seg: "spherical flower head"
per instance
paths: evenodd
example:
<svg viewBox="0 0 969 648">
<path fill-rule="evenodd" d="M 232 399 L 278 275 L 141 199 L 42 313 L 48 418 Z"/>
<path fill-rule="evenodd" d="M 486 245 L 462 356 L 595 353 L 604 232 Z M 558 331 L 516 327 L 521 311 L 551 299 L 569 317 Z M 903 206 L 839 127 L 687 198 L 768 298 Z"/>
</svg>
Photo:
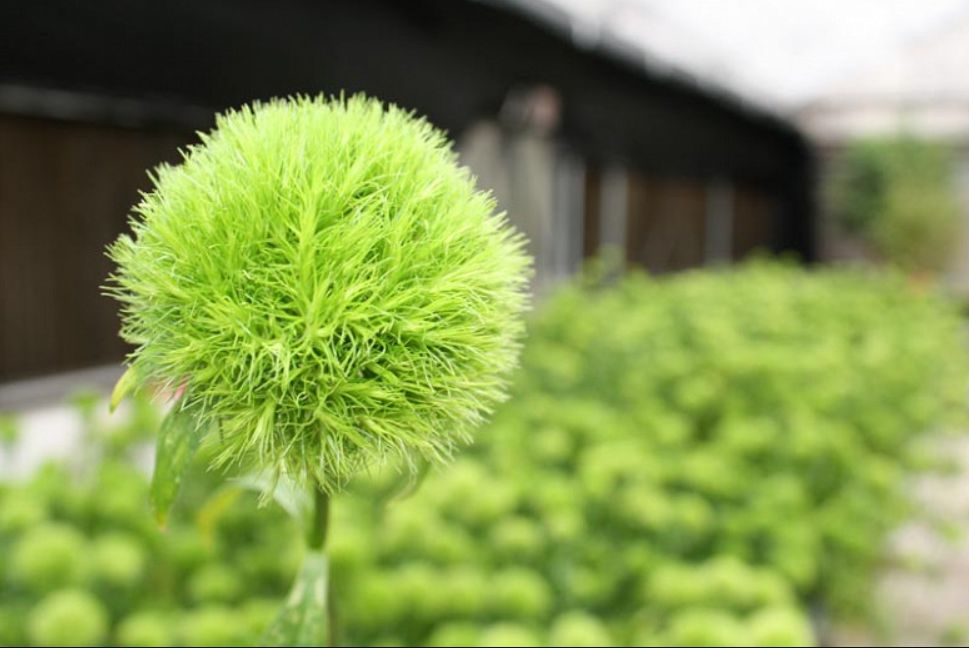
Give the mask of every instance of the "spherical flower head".
<svg viewBox="0 0 969 648">
<path fill-rule="evenodd" d="M 108 251 L 118 268 L 107 291 L 122 302 L 122 337 L 137 347 L 129 359 L 138 382 L 163 383 L 183 394 L 177 407 L 193 408 L 212 437 L 217 465 L 239 464 L 315 481 L 324 490 L 333 490 L 369 463 L 395 457 L 439 459 L 448 455 L 504 396 L 508 374 L 517 361 L 530 264 L 521 238 L 496 211 L 490 194 L 476 190 L 470 173 L 459 165 L 445 134 L 403 110 L 361 96 L 348 99 L 296 98 L 257 104 L 219 116 L 215 129 L 186 151 L 181 165 L 159 167 L 153 176 L 154 187 L 135 208 L 131 235 L 122 235 Z"/>
</svg>

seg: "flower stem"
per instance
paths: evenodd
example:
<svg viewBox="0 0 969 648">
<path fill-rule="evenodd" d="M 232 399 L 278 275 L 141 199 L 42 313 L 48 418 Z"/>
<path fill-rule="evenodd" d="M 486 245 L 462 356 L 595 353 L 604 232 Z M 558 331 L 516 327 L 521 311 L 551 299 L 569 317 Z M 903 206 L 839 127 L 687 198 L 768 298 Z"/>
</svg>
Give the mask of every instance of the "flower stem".
<svg viewBox="0 0 969 648">
<path fill-rule="evenodd" d="M 317 485 L 314 489 L 314 507 L 307 537 L 308 550 L 322 554 L 326 554 L 326 544 L 329 528 L 330 496 Z M 325 602 L 326 629 L 327 639 L 326 645 L 332 647 L 338 645 L 335 614 L 330 596 L 330 589 L 329 578 L 327 577 L 325 587 L 326 591 Z"/>
<path fill-rule="evenodd" d="M 325 549 L 329 524 L 329 519 L 330 499 L 328 494 L 318 487 L 314 491 L 314 509 L 307 539 L 309 549 L 322 552 Z"/>
</svg>

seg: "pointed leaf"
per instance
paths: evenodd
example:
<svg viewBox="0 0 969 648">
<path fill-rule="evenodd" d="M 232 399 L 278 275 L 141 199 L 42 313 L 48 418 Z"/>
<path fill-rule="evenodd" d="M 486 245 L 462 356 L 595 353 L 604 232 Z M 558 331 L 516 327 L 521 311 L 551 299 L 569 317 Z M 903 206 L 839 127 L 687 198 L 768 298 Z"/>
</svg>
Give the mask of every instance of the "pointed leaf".
<svg viewBox="0 0 969 648">
<path fill-rule="evenodd" d="M 155 467 L 151 484 L 150 495 L 156 518 L 161 527 L 166 525 L 168 513 L 177 494 L 183 475 L 198 447 L 202 436 L 194 412 L 176 405 L 168 414 L 162 423 L 156 447 Z"/>
<path fill-rule="evenodd" d="M 119 379 L 115 385 L 112 392 L 109 407 L 109 411 L 113 413 L 122 400 L 130 393 L 132 392 L 136 385 L 136 373 L 133 367 L 128 367 Z"/>
<path fill-rule="evenodd" d="M 197 512 L 195 516 L 195 522 L 201 536 L 210 547 L 214 546 L 217 526 L 239 497 L 243 493 L 243 489 L 237 486 L 227 486 L 220 489 L 207 500 Z"/>
<path fill-rule="evenodd" d="M 248 474 L 231 480 L 238 487 L 258 493 L 262 502 L 272 499 L 296 521 L 300 524 L 305 524 L 310 514 L 312 503 L 310 495 L 291 478 L 284 475 L 275 475 L 270 471 L 262 471 Z"/>
<path fill-rule="evenodd" d="M 328 565 L 326 556 L 322 552 L 310 551 L 305 556 L 303 565 L 286 602 L 261 639 L 260 645 L 269 646 L 325 646 L 329 644 L 328 591 Z"/>
<path fill-rule="evenodd" d="M 378 498 L 378 505 L 383 506 L 387 506 L 393 502 L 406 499 L 413 495 L 423 483 L 431 468 L 431 462 L 420 456 L 417 460 L 419 462 L 416 471 L 405 471 L 394 483 L 391 488 Z"/>
</svg>

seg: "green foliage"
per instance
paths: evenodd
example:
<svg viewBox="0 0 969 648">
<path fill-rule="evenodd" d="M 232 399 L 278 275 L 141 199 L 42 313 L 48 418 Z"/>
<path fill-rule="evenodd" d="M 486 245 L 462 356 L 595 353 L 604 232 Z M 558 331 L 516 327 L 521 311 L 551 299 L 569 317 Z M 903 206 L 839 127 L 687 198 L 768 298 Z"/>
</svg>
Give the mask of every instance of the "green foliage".
<svg viewBox="0 0 969 648">
<path fill-rule="evenodd" d="M 172 516 L 165 531 L 159 530 L 150 513 L 148 479 L 128 458 L 137 455 L 144 438 L 158 433 L 158 408 L 141 396 L 108 426 L 91 419 L 89 456 L 101 460 L 78 471 L 67 465 L 47 463 L 24 482 L 0 483 L 0 645 L 104 645 L 143 646 L 252 644 L 269 624 L 300 563 L 303 552 L 296 523 L 275 505 L 259 507 L 256 495 L 232 486 L 220 486 L 218 477 L 207 471 L 202 456 L 191 469 L 191 479 L 183 494 L 185 507 Z"/>
<path fill-rule="evenodd" d="M 70 526 L 59 523 L 47 523 L 32 528 L 23 535 L 13 547 L 10 563 L 10 572 L 12 579 L 24 588 L 40 592 L 47 592 L 64 586 L 75 585 L 81 581 L 84 568 L 83 559 L 88 550 L 83 535 Z"/>
<path fill-rule="evenodd" d="M 242 580 L 234 569 L 225 564 L 215 563 L 210 563 L 196 570 L 189 581 L 188 586 L 189 595 L 195 601 L 205 603 L 232 603 L 243 595 Z"/>
<path fill-rule="evenodd" d="M 151 489 L 151 498 L 156 517 L 161 526 L 166 524 L 169 511 L 177 495 L 184 474 L 191 463 L 203 435 L 203 430 L 199 429 L 199 422 L 194 410 L 180 402 L 164 419 L 159 431 Z"/>
<path fill-rule="evenodd" d="M 224 493 L 200 464 L 192 476 L 193 487 L 185 492 L 185 510 L 172 517 L 166 532 L 158 530 L 147 507 L 147 477 L 121 460 L 108 458 L 85 477 L 72 476 L 65 467 L 50 464 L 24 484 L 0 485 L 0 502 L 30 502 L 29 523 L 0 527 L 0 645 L 120 645 L 143 646 L 252 644 L 268 626 L 298 566 L 302 552 L 295 523 L 274 505 L 259 508 L 256 495 L 240 492 L 213 516 L 210 506 Z M 118 485 L 134 492 L 138 506 L 110 506 L 111 515 L 105 515 L 101 500 Z"/>
<path fill-rule="evenodd" d="M 961 230 L 962 211 L 956 190 L 952 160 L 946 147 L 942 144 L 906 136 L 861 140 L 850 146 L 836 166 L 830 197 L 834 216 L 847 232 L 859 235 L 871 244 L 876 252 L 886 259 L 910 270 L 940 270 L 948 260 Z"/>
<path fill-rule="evenodd" d="M 334 538 L 352 528 L 354 541 L 369 543 L 347 566 L 334 554 L 334 582 L 340 589 L 346 634 L 361 643 L 378 642 L 391 630 L 406 645 L 432 644 L 480 628 L 471 640 L 481 645 L 525 634 L 538 642 L 589 641 L 601 634 L 616 645 L 801 645 L 814 642 L 807 610 L 819 607 L 832 617 L 866 614 L 875 570 L 882 564 L 887 534 L 912 513 L 904 488 L 906 478 L 924 463 L 928 434 L 964 422 L 968 374 L 962 321 L 953 305 L 899 277 L 840 270 L 804 271 L 795 267 L 761 264 L 723 273 L 692 273 L 661 281 L 635 275 L 611 287 L 575 286 L 553 296 L 535 317 L 512 397 L 472 448 L 446 470 L 430 472 L 416 495 L 365 515 L 353 510 L 337 517 Z M 375 496 L 365 487 L 353 506 L 365 507 Z"/>
<path fill-rule="evenodd" d="M 117 588 L 123 590 L 134 588 L 141 580 L 148 566 L 145 549 L 138 538 L 129 533 L 113 531 L 97 536 L 91 546 L 91 559 L 94 579 L 108 588 Z"/>
<path fill-rule="evenodd" d="M 11 534 L 22 532 L 40 523 L 46 519 L 47 513 L 45 506 L 38 498 L 30 494 L 17 492 L 0 496 L 0 533 Z"/>
<path fill-rule="evenodd" d="M 327 604 L 329 583 L 328 576 L 329 565 L 326 556 L 319 552 L 308 552 L 285 605 L 263 634 L 260 643 L 267 646 L 314 646 L 325 645 L 329 638 L 329 608 Z"/>
<path fill-rule="evenodd" d="M 117 627 L 117 643 L 122 646 L 141 647 L 159 647 L 172 646 L 174 641 L 171 624 L 164 614 L 154 611 L 144 611 L 135 613 L 121 620 Z"/>
<path fill-rule="evenodd" d="M 913 514 L 902 487 L 912 472 L 926 465 L 924 439 L 963 420 L 967 378 L 962 318 L 940 297 L 895 276 L 762 265 L 717 274 L 693 273 L 659 281 L 636 275 L 609 287 L 582 284 L 559 291 L 536 315 L 512 396 L 472 448 L 449 466 L 430 470 L 416 493 L 400 499 L 401 473 L 389 468 L 357 481 L 333 504 L 329 556 L 336 626 L 345 645 L 807 645 L 815 642 L 808 609 L 832 616 L 863 614 L 889 531 Z M 293 522 L 274 502 L 257 508 L 255 495 L 242 487 L 219 485 L 200 456 L 164 534 L 152 523 L 147 478 L 117 457 L 104 455 L 104 463 L 83 479 L 49 465 L 21 485 L 0 485 L 0 645 L 42 641 L 28 621 L 54 588 L 81 588 L 96 597 L 107 616 L 104 645 L 241 645 L 259 643 L 305 556 Z M 39 542 L 53 548 L 27 560 L 18 548 Z M 298 620 L 303 595 L 293 597 L 288 618 Z M 116 545 L 119 565 L 106 565 L 109 545 Z"/>
<path fill-rule="evenodd" d="M 108 632 L 108 615 L 99 601 L 84 590 L 59 590 L 49 595 L 31 610 L 27 623 L 29 639 L 34 646 L 96 646 L 101 645 Z"/>
<path fill-rule="evenodd" d="M 215 463 L 267 469 L 334 491 L 361 467 L 390 458 L 445 457 L 503 396 L 508 372 L 516 363 L 528 264 L 520 237 L 494 212 L 494 199 L 475 189 L 471 175 L 459 166 L 444 134 L 402 110 L 360 97 L 343 100 L 299 98 L 254 105 L 219 116 L 216 129 L 187 151 L 180 166 L 160 166 L 153 175 L 154 187 L 136 208 L 132 236 L 122 236 L 109 250 L 119 269 L 107 291 L 123 303 L 123 337 L 137 347 L 113 401 L 148 381 L 186 389 L 179 408 L 191 410 L 202 422 L 200 429 L 217 429 Z"/>
<path fill-rule="evenodd" d="M 613 645 L 607 629 L 601 621 L 594 616 L 585 612 L 574 611 L 564 613 L 554 620 L 549 631 L 549 644 L 555 646 L 600 647 L 607 647 Z"/>
<path fill-rule="evenodd" d="M 224 606 L 218 605 L 212 605 L 187 612 L 183 617 L 180 628 L 181 641 L 188 646 L 194 646 L 215 647 L 233 645 L 244 645 L 252 643 L 240 613 Z"/>
</svg>

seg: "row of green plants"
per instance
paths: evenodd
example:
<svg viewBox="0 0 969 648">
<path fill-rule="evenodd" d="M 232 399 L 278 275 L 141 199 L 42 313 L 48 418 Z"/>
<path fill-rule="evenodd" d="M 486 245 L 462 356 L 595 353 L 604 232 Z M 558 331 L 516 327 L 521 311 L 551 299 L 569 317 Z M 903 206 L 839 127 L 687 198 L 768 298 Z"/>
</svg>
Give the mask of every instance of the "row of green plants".
<svg viewBox="0 0 969 648">
<path fill-rule="evenodd" d="M 929 274 L 945 271 L 958 248 L 964 231 L 964 208 L 957 183 L 957 169 L 950 144 L 904 133 L 893 135 L 864 138 L 851 142 L 833 163 L 826 191 L 828 209 L 841 230 L 863 242 L 877 260 L 898 266 L 912 273 Z"/>
<path fill-rule="evenodd" d="M 200 470 L 184 491 L 182 504 L 164 529 L 160 528 L 149 509 L 149 481 L 142 460 L 146 443 L 158 433 L 160 414 L 158 404 L 145 397 L 134 399 L 124 418 L 105 421 L 102 396 L 84 391 L 72 399 L 84 423 L 83 453 L 66 462 L 48 462 L 25 481 L 0 484 L 0 645 L 129 645 L 133 646 L 194 645 L 251 645 L 275 615 L 279 599 L 296 572 L 302 549 L 291 518 L 276 506 L 259 508 L 255 497 L 243 489 L 221 494 L 212 475 Z"/>
<path fill-rule="evenodd" d="M 634 274 L 611 283 L 592 274 L 547 299 L 535 314 L 511 394 L 473 444 L 444 466 L 427 465 L 416 474 L 392 462 L 368 471 L 332 502 L 329 519 L 329 634 L 348 645 L 806 645 L 825 640 L 819 629 L 838 619 L 875 620 L 871 594 L 875 576 L 887 564 L 886 537 L 916 513 L 905 488 L 916 473 L 945 467 L 931 451 L 933 437 L 963 425 L 969 373 L 964 351 L 964 322 L 944 297 L 899 276 L 856 270 L 810 270 L 774 263 L 754 263 L 735 270 L 689 273 L 665 280 Z M 155 407 L 139 397 L 125 423 L 100 424 L 92 401 L 85 401 L 93 457 L 76 465 L 49 465 L 25 482 L 0 486 L 0 645 L 242 645 L 258 643 L 308 552 L 290 514 L 301 493 L 281 481 L 271 502 L 257 495 L 264 485 L 250 476 L 227 480 L 207 468 L 219 443 L 204 444 L 162 531 L 148 510 L 149 481 L 131 459 L 159 425 Z"/>
</svg>

